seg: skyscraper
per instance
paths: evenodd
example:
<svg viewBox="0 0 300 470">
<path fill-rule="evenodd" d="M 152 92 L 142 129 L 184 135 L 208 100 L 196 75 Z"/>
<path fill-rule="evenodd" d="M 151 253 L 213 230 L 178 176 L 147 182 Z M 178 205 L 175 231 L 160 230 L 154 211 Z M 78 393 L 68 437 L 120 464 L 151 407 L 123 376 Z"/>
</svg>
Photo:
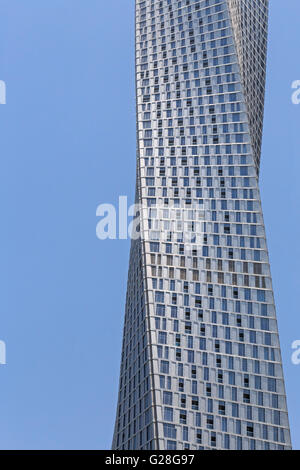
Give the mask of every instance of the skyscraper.
<svg viewBox="0 0 300 470">
<path fill-rule="evenodd" d="M 132 241 L 128 282 L 118 404 L 113 444 L 113 449 L 205 449 L 264 450 L 291 449 L 291 443 L 281 356 L 265 232 L 259 190 L 259 175 L 265 86 L 268 8 L 268 0 L 136 0 L 137 173 L 136 202 L 139 206 L 139 236 Z"/>
</svg>

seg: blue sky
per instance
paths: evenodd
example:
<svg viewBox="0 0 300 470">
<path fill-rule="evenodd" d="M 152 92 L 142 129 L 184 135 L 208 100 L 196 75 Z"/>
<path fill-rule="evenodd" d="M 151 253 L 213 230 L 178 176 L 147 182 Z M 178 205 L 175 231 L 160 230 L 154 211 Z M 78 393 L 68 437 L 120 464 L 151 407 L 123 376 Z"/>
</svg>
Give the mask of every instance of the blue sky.
<svg viewBox="0 0 300 470">
<path fill-rule="evenodd" d="M 135 181 L 134 23 L 134 1 L 105 2 L 97 0 L 0 0 L 0 79 L 7 83 L 7 105 L 0 105 L 0 170 L 1 258 L 0 337 L 7 344 L 7 365 L 0 367 L 0 449 L 104 449 L 110 447 L 115 414 L 129 250 L 129 241 L 98 241 L 95 235 L 97 206 L 101 203 L 117 204 L 119 195 L 126 195 L 133 201 Z M 300 321 L 298 301 L 299 283 L 299 211 L 300 189 L 299 181 L 300 107 L 291 103 L 291 83 L 300 78 L 298 57 L 300 4 L 297 0 L 271 2 L 268 73 L 261 175 L 261 188 L 278 314 L 293 441 L 294 447 L 300 450 L 300 408 L 298 400 L 300 385 L 300 367 L 291 363 L 291 343 L 300 337 Z"/>
</svg>

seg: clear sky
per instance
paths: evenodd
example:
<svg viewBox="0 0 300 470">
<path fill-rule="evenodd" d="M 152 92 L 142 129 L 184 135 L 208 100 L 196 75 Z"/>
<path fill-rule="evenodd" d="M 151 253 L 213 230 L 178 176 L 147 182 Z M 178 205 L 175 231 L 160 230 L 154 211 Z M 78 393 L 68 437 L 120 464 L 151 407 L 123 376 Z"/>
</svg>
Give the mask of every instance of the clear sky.
<svg viewBox="0 0 300 470">
<path fill-rule="evenodd" d="M 0 198 L 1 229 L 0 260 L 0 339 L 7 344 L 7 365 L 0 367 L 0 449 L 105 449 L 110 447 L 115 416 L 129 250 L 129 241 L 99 241 L 96 237 L 96 207 L 101 203 L 117 203 L 119 195 L 126 195 L 133 201 L 135 182 L 134 22 L 134 0 L 103 0 L 0 0 L 0 78 L 7 84 L 7 105 L 0 105 Z M 300 367 L 291 363 L 291 343 L 300 338 L 299 292 L 300 186 L 299 181 L 300 107 L 291 103 L 291 83 L 300 78 L 299 55 L 300 33 L 300 0 L 271 1 L 267 94 L 261 176 L 261 188 L 278 314 L 293 442 L 295 448 L 300 450 Z"/>
</svg>

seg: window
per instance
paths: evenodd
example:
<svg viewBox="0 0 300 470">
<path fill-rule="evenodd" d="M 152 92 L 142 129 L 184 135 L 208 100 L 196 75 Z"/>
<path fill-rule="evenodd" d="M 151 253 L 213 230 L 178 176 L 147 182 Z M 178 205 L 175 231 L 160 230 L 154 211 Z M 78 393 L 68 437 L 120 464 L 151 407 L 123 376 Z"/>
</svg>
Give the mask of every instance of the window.
<svg viewBox="0 0 300 470">
<path fill-rule="evenodd" d="M 199 408 L 199 398 L 197 397 L 192 397 L 192 409 L 194 410 L 198 410 Z"/>
<path fill-rule="evenodd" d="M 247 423 L 247 436 L 249 437 L 253 437 L 254 435 L 254 428 L 252 423 Z"/>
<path fill-rule="evenodd" d="M 180 410 L 180 413 L 179 418 L 180 424 L 186 424 L 187 418 L 187 412 L 184 410 Z"/>
<path fill-rule="evenodd" d="M 177 443 L 176 441 L 172 441 L 168 440 L 167 443 L 167 450 L 176 450 Z"/>
<path fill-rule="evenodd" d="M 232 416 L 235 417 L 239 417 L 239 405 L 235 403 L 233 403 L 232 406 Z"/>
<path fill-rule="evenodd" d="M 202 431 L 201 429 L 197 429 L 196 432 L 196 440 L 198 444 L 201 444 L 202 442 Z"/>
<path fill-rule="evenodd" d="M 158 344 L 167 344 L 167 333 L 165 332 L 159 331 L 158 334 Z"/>
<path fill-rule="evenodd" d="M 173 420 L 173 409 L 168 407 L 165 407 L 164 410 L 164 420 L 167 421 L 172 422 Z"/>
<path fill-rule="evenodd" d="M 208 415 L 207 418 L 207 428 L 209 429 L 213 429 L 214 427 L 214 419 L 213 415 Z"/>
<path fill-rule="evenodd" d="M 170 424 L 168 424 L 164 423 L 164 436 L 165 438 L 169 438 L 176 439 L 176 429 L 174 425 Z"/>
<path fill-rule="evenodd" d="M 173 396 L 172 392 L 164 391 L 163 394 L 163 403 L 167 405 L 172 405 L 172 396 Z"/>
<path fill-rule="evenodd" d="M 165 374 L 169 374 L 169 362 L 167 361 L 162 360 L 160 366 L 160 372 Z"/>
</svg>

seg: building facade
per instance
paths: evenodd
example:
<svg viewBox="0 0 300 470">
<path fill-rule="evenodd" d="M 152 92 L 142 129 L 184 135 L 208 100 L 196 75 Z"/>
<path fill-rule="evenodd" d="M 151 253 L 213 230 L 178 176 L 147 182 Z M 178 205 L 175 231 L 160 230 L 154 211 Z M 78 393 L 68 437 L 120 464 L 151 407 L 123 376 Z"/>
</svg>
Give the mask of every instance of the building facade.
<svg viewBox="0 0 300 470">
<path fill-rule="evenodd" d="M 136 0 L 137 177 L 136 200 L 138 206 L 136 235 L 131 246 L 117 411 L 113 443 L 113 449 L 188 449 L 275 450 L 291 448 L 291 443 L 280 347 L 263 217 L 259 189 L 259 175 L 265 87 L 268 11 L 268 0 Z"/>
</svg>

